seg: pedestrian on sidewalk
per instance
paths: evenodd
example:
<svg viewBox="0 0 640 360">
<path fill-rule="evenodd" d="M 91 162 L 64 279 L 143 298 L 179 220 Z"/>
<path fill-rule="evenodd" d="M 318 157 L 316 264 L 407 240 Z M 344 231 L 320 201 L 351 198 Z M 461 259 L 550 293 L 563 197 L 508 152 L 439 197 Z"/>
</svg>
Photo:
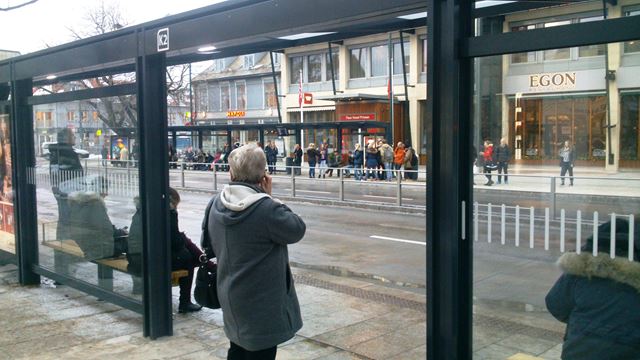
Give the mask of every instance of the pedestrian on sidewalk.
<svg viewBox="0 0 640 360">
<path fill-rule="evenodd" d="M 396 147 L 394 150 L 394 162 L 395 176 L 403 177 L 402 176 L 400 171 L 402 167 L 404 162 L 405 152 L 405 147 L 403 143 L 402 142 L 398 142 Z"/>
<path fill-rule="evenodd" d="M 329 152 L 327 143 L 323 143 L 320 147 L 318 154 L 319 169 L 319 173 L 318 178 L 325 178 L 326 175 L 325 175 L 327 168 Z"/>
<path fill-rule="evenodd" d="M 314 178 L 315 176 L 315 169 L 317 161 L 318 153 L 316 149 L 315 148 L 315 144 L 310 142 L 306 151 L 307 155 L 307 159 L 309 166 L 309 178 Z"/>
<path fill-rule="evenodd" d="M 615 256 L 611 259 L 611 221 L 598 226 L 597 256 L 592 255 L 594 243 L 593 237 L 588 238 L 581 254 L 567 253 L 561 256 L 557 263 L 564 272 L 560 277 L 545 298 L 547 309 L 558 320 L 567 324 L 562 351 L 562 359 L 594 360 L 599 359 L 638 359 L 640 351 L 640 244 L 636 241 L 632 249 L 632 261 L 628 259 L 629 243 L 629 222 L 625 219 L 617 218 L 615 225 Z M 635 228 L 631 233 L 636 240 L 640 237 L 640 225 L 636 224 Z"/>
<path fill-rule="evenodd" d="M 393 175 L 392 171 L 394 159 L 394 151 L 391 146 L 387 143 L 385 139 L 382 139 L 379 149 L 384 167 L 386 176 L 385 177 L 387 181 L 392 181 Z"/>
<path fill-rule="evenodd" d="M 568 140 L 566 140 L 563 147 L 559 150 L 561 173 L 560 172 L 561 180 L 561 185 L 565 185 L 565 174 L 569 171 L 570 186 L 574 186 L 573 172 L 575 157 L 575 152 L 573 148 Z"/>
<path fill-rule="evenodd" d="M 508 185 L 508 164 L 511 159 L 511 151 L 509 147 L 507 142 L 507 138 L 502 138 L 499 146 L 495 151 L 495 157 L 497 162 L 497 166 L 498 176 L 497 184 L 502 184 L 502 177 L 501 175 L 504 171 L 504 183 Z"/>
<path fill-rule="evenodd" d="M 229 158 L 231 182 L 214 198 L 207 224 L 210 242 L 218 260 L 217 271 L 218 296 L 222 310 L 225 332 L 230 341 L 227 359 L 276 359 L 277 345 L 292 338 L 302 326 L 301 314 L 289 262 L 287 245 L 300 241 L 305 234 L 306 226 L 303 220 L 280 201 L 271 197 L 272 179 L 264 170 L 266 163 L 265 154 L 254 144 L 248 144 L 233 151 Z"/>
<path fill-rule="evenodd" d="M 487 179 L 487 183 L 485 183 L 486 186 L 490 186 L 494 184 L 493 180 L 492 182 L 491 172 L 497 168 L 497 166 L 494 161 L 493 156 L 493 143 L 489 140 L 484 140 L 484 150 L 479 154 L 483 156 L 484 165 L 484 169 L 485 175 Z"/>
<path fill-rule="evenodd" d="M 294 171 L 294 175 L 301 175 L 301 166 L 303 154 L 303 151 L 300 144 L 295 144 L 295 147 L 293 153 L 294 157 L 293 162 L 294 167 L 295 165 Z"/>
<path fill-rule="evenodd" d="M 362 180 L 363 174 L 363 166 L 364 162 L 363 157 L 363 152 L 362 152 L 360 143 L 356 143 L 353 155 L 354 169 L 354 175 L 356 180 L 358 181 Z"/>
</svg>

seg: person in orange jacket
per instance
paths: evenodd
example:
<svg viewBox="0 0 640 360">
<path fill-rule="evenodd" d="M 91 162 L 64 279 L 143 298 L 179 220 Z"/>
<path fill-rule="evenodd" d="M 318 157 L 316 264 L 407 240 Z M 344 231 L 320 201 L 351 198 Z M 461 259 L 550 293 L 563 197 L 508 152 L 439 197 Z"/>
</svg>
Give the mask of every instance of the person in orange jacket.
<svg viewBox="0 0 640 360">
<path fill-rule="evenodd" d="M 399 171 L 397 170 L 400 170 L 404 162 L 405 152 L 405 146 L 402 142 L 398 142 L 396 147 L 394 150 L 394 165 L 395 175 L 399 177 Z"/>
</svg>

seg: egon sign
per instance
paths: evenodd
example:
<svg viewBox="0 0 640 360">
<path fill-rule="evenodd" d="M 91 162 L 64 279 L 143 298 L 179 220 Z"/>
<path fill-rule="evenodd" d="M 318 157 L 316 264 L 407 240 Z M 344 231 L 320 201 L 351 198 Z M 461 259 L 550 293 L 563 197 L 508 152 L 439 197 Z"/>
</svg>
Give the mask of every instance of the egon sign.
<svg viewBox="0 0 640 360">
<path fill-rule="evenodd" d="M 531 92 L 537 92 L 553 90 L 568 90 L 576 88 L 576 72 L 566 73 L 555 73 L 535 74 L 529 75 L 529 87 Z"/>
</svg>

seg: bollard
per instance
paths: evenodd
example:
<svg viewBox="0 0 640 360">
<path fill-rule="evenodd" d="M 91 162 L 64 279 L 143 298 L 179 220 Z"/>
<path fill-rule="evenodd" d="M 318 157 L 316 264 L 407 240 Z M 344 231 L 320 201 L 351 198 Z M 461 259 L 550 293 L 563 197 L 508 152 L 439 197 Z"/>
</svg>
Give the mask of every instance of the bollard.
<svg viewBox="0 0 640 360">
<path fill-rule="evenodd" d="M 610 241 L 610 257 L 611 259 L 615 259 L 616 247 L 616 216 L 615 212 L 611 214 Z"/>
<path fill-rule="evenodd" d="M 293 167 L 291 167 L 291 194 L 294 199 L 296 195 L 295 188 L 295 168 Z"/>
<path fill-rule="evenodd" d="M 127 182 L 130 182 L 131 172 L 130 168 L 131 168 L 129 160 L 127 160 L 125 164 L 126 164 L 127 170 Z"/>
<path fill-rule="evenodd" d="M 598 217 L 598 213 L 596 210 L 593 214 L 593 244 L 592 253 L 594 257 L 597 256 L 598 252 L 598 224 L 599 222 Z"/>
<path fill-rule="evenodd" d="M 216 191 L 217 191 L 217 172 L 216 168 L 217 168 L 216 164 L 212 164 L 213 183 L 213 190 Z"/>
<path fill-rule="evenodd" d="M 184 166 L 181 166 L 181 187 L 184 188 L 185 186 L 185 171 Z"/>
<path fill-rule="evenodd" d="M 397 187 L 396 202 L 397 206 L 402 206 L 402 177 L 400 174 L 399 170 L 398 169 L 397 183 Z"/>
<path fill-rule="evenodd" d="M 577 210 L 576 217 L 576 253 L 580 255 L 581 249 L 581 220 L 582 222 L 581 215 L 581 210 Z"/>
<path fill-rule="evenodd" d="M 340 171 L 338 168 L 339 178 L 339 201 L 343 202 L 345 198 L 344 197 L 344 180 L 343 175 L 344 171 Z"/>
<path fill-rule="evenodd" d="M 550 190 L 550 207 L 552 210 L 552 217 L 555 221 L 556 217 L 556 177 L 552 175 L 551 179 Z"/>
</svg>

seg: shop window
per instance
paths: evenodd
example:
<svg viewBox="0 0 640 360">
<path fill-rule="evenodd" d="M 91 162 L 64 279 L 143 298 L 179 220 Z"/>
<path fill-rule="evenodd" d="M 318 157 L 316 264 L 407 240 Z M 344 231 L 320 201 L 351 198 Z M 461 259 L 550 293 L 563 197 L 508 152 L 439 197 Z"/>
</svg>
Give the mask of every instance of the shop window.
<svg viewBox="0 0 640 360">
<path fill-rule="evenodd" d="M 640 95 L 626 95 L 621 97 L 621 127 L 620 150 L 620 158 L 623 160 L 640 160 L 640 144 L 639 140 L 640 136 Z"/>
<path fill-rule="evenodd" d="M 601 44 L 597 45 L 582 46 L 578 48 L 578 54 L 580 58 L 584 57 L 603 56 L 605 53 L 605 45 Z M 582 18 L 578 21 L 581 23 L 603 20 L 603 16 L 596 16 L 592 17 Z"/>
<path fill-rule="evenodd" d="M 368 62 L 368 53 L 367 48 L 355 48 L 350 50 L 350 79 L 362 78 L 366 77 L 366 69 Z"/>
<path fill-rule="evenodd" d="M 235 83 L 236 93 L 236 109 L 241 110 L 247 109 L 246 108 L 246 87 L 244 82 L 237 82 Z"/>
<path fill-rule="evenodd" d="M 295 56 L 290 58 L 290 80 L 291 84 L 297 84 L 300 82 L 300 78 L 301 72 L 303 68 L 303 57 L 301 56 Z"/>
<path fill-rule="evenodd" d="M 515 64 L 524 63 L 530 63 L 536 61 L 536 52 L 527 52 L 523 53 L 511 54 L 511 62 Z M 536 25 L 532 24 L 528 25 L 524 25 L 514 26 L 511 29 L 512 32 L 530 30 L 535 29 Z"/>
<path fill-rule="evenodd" d="M 228 111 L 230 108 L 230 85 L 227 83 L 220 85 L 221 107 L 221 111 Z"/>
<path fill-rule="evenodd" d="M 322 82 L 322 55 L 317 54 L 307 56 L 308 83 L 317 82 Z"/>
<path fill-rule="evenodd" d="M 382 76 L 386 76 L 388 73 L 388 51 L 388 47 L 385 45 L 382 45 L 371 47 L 371 77 Z"/>
<path fill-rule="evenodd" d="M 336 49 L 332 49 L 332 58 L 330 61 L 328 51 L 325 55 L 326 68 L 326 72 L 325 77 L 327 81 L 331 81 L 332 79 L 331 64 L 331 60 L 333 63 L 333 70 L 334 68 L 333 75 L 334 79 L 337 80 L 339 79 L 339 59 L 338 50 Z"/>
<path fill-rule="evenodd" d="M 640 39 L 632 41 L 629 41 L 624 43 L 624 53 L 640 53 Z M 624 17 L 625 16 L 640 16 L 640 9 L 636 9 L 638 10 L 625 11 Z"/>
</svg>

